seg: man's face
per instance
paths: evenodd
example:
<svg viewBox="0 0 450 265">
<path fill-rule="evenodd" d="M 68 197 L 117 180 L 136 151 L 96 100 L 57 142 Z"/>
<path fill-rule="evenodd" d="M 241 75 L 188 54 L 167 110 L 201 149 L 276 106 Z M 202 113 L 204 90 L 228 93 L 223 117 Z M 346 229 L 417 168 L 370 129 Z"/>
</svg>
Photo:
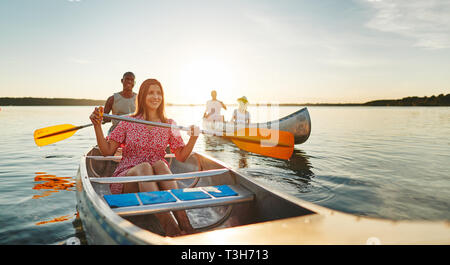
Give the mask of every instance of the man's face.
<svg viewBox="0 0 450 265">
<path fill-rule="evenodd" d="M 124 91 L 125 90 L 132 90 L 135 84 L 135 77 L 131 75 L 125 75 L 121 81 L 122 81 Z"/>
</svg>

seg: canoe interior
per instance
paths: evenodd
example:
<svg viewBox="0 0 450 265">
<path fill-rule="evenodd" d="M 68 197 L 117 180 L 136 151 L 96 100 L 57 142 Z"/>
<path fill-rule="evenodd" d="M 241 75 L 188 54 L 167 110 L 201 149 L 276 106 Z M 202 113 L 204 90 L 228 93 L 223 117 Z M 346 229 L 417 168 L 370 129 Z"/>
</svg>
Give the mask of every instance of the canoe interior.
<svg viewBox="0 0 450 265">
<path fill-rule="evenodd" d="M 228 185 L 238 184 L 250 191 L 254 194 L 254 198 L 251 202 L 247 202 L 230 205 L 202 208 L 186 210 L 188 216 L 193 227 L 199 232 L 207 231 L 263 222 L 279 219 L 313 214 L 315 213 L 276 195 L 261 187 L 252 181 L 231 170 L 229 172 L 214 176 L 177 181 L 179 188 L 212 186 L 230 184 Z M 172 173 L 183 173 L 195 171 L 200 171 L 225 168 L 226 167 L 219 162 L 200 154 L 194 153 L 183 163 L 173 158 L 167 158 Z M 108 177 L 112 175 L 118 163 L 117 161 L 96 160 L 87 158 L 86 163 L 87 173 L 89 177 Z M 153 213 L 148 215 L 128 216 L 121 217 L 137 226 L 156 234 L 165 235 Z M 100 184 L 91 182 L 92 186 L 101 199 L 104 195 L 111 194 L 109 184 Z M 99 150 L 94 148 L 86 156 L 101 156 Z"/>
</svg>

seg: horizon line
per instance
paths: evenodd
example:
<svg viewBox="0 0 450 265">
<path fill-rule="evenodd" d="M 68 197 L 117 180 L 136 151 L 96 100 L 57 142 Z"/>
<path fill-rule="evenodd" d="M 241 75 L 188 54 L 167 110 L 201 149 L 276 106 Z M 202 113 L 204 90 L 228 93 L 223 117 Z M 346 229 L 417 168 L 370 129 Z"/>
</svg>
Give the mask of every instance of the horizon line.
<svg viewBox="0 0 450 265">
<path fill-rule="evenodd" d="M 448 98 L 450 98 L 450 94 L 444 94 L 442 93 L 437 96 L 433 95 L 429 97 L 427 96 L 422 97 L 414 96 L 404 97 L 400 99 L 380 99 L 359 103 L 322 103 L 324 102 L 316 103 L 305 102 L 301 103 L 280 103 L 260 102 L 248 104 L 251 106 L 321 106 L 379 106 L 385 104 L 389 105 L 394 102 L 399 103 L 403 101 L 414 101 L 414 105 L 424 103 L 419 100 L 429 101 L 428 99 L 435 101 L 433 105 L 442 106 L 442 104 L 447 105 Z M 107 101 L 100 99 L 72 98 L 50 98 L 40 97 L 42 98 L 34 97 L 0 97 L 0 105 L 2 101 L 18 101 L 22 100 L 41 101 L 39 102 L 26 102 L 28 106 L 34 105 L 35 106 L 44 106 L 42 101 L 76 101 L 74 102 L 60 102 L 56 105 L 76 106 L 75 102 L 81 103 L 80 106 L 87 105 L 93 105 L 102 104 Z M 204 106 L 206 103 L 177 103 L 167 102 L 166 106 Z M 19 106 L 25 103 L 23 102 L 4 102 L 9 105 L 2 105 L 4 106 Z M 231 104 L 224 104 L 228 106 L 238 106 L 236 102 Z M 443 99 L 443 102 L 436 102 L 437 98 L 439 101 Z M 20 103 L 18 105 L 13 103 Z"/>
<path fill-rule="evenodd" d="M 313 103 L 309 102 L 303 103 L 276 103 L 262 102 L 252 103 L 248 105 L 251 106 L 271 105 L 290 106 L 300 106 L 323 105 L 364 105 L 372 102 L 383 101 L 395 101 L 404 99 L 409 98 L 426 98 L 437 97 L 441 95 L 447 95 L 442 93 L 437 96 L 433 95 L 429 97 L 427 96 L 420 97 L 418 96 L 412 96 L 404 97 L 400 99 L 378 99 L 365 102 L 354 103 L 345 102 L 335 103 L 319 102 Z M 0 97 L 0 99 L 11 99 L 15 100 L 26 99 L 49 100 L 68 100 L 91 101 L 99 101 L 106 102 L 106 100 L 100 99 L 75 98 L 60 98 L 56 97 L 52 98 L 44 97 Z M 207 103 L 175 103 L 167 102 L 166 105 L 179 106 L 202 106 Z M 233 103 L 229 104 L 225 103 L 223 104 L 230 106 L 235 106 L 239 104 Z"/>
</svg>

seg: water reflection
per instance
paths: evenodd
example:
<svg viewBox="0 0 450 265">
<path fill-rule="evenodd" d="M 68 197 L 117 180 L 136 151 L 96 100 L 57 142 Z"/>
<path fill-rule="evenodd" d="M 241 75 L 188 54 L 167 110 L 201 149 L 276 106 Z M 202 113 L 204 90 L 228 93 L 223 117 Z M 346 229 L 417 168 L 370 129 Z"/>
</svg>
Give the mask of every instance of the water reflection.
<svg viewBox="0 0 450 265">
<path fill-rule="evenodd" d="M 71 177 L 57 177 L 56 175 L 48 174 L 45 172 L 35 172 L 36 176 L 33 180 L 36 182 L 32 189 L 37 190 L 44 190 L 41 194 L 32 196 L 32 199 L 38 199 L 49 196 L 62 190 L 69 191 L 73 191 L 73 187 L 75 186 L 75 183 Z M 38 226 L 47 224 L 67 221 L 73 218 L 74 214 L 65 215 L 53 218 L 49 220 L 41 221 L 34 224 Z"/>
<path fill-rule="evenodd" d="M 69 177 L 58 177 L 55 175 L 48 174 L 45 172 L 36 172 L 35 174 L 37 175 L 33 181 L 40 183 L 36 183 L 32 189 L 37 190 L 43 190 L 42 194 L 33 196 L 33 199 L 37 199 L 48 196 L 52 194 L 61 191 L 59 190 L 74 191 L 72 189 L 75 185 L 73 178 Z"/>
<path fill-rule="evenodd" d="M 69 215 L 71 214 L 67 215 L 66 215 L 54 218 L 50 220 L 46 221 L 37 222 L 35 225 L 39 226 L 40 225 L 51 223 L 61 222 L 66 221 L 72 218 L 73 215 Z"/>
<path fill-rule="evenodd" d="M 247 152 L 240 150 L 238 151 L 239 155 L 239 162 L 238 167 L 241 168 L 248 168 L 248 164 L 247 157 L 248 156 Z"/>
<path fill-rule="evenodd" d="M 298 149 L 294 149 L 292 157 L 289 160 L 285 161 L 283 159 L 284 165 L 284 167 L 294 171 L 295 175 L 299 177 L 307 179 L 310 179 L 315 176 L 311 169 L 312 168 L 311 164 L 309 160 L 309 156 L 303 151 Z"/>
<path fill-rule="evenodd" d="M 234 158 L 233 161 L 238 161 L 237 165 L 229 164 L 231 166 L 237 166 L 237 168 L 248 168 L 249 164 L 248 159 L 251 154 L 236 147 L 234 143 L 229 140 L 214 136 L 204 136 L 203 138 L 204 144 L 204 148 L 203 146 L 205 152 L 212 152 L 211 156 L 215 157 L 219 156 L 223 159 L 228 163 L 230 158 Z M 222 153 L 223 154 L 227 153 L 226 157 L 222 157 Z"/>
<path fill-rule="evenodd" d="M 311 163 L 309 161 L 309 157 L 303 150 L 294 149 L 293 153 L 290 159 L 288 160 L 277 159 L 269 157 L 265 157 L 261 156 L 260 157 L 258 164 L 267 166 L 271 168 L 275 171 L 281 173 L 290 175 L 294 175 L 306 179 L 310 179 L 315 176 L 311 169 L 312 169 Z"/>
<path fill-rule="evenodd" d="M 243 174 L 258 180 L 270 187 L 295 195 L 307 193 L 319 188 L 317 183 L 312 180 L 315 176 L 312 170 L 312 166 L 309 160 L 310 157 L 302 150 L 294 149 L 292 157 L 288 160 L 284 160 L 261 156 L 256 154 L 246 152 L 241 150 L 233 152 L 235 158 L 239 157 L 239 167 L 238 171 Z"/>
<path fill-rule="evenodd" d="M 81 244 L 83 245 L 87 245 L 87 241 L 85 233 L 83 229 L 82 223 L 78 210 L 76 213 L 76 216 L 72 223 L 73 227 L 75 230 L 75 234 L 74 236 L 79 239 Z"/>
<path fill-rule="evenodd" d="M 204 151 L 211 152 L 213 157 L 219 157 L 230 163 L 230 160 L 238 161 L 237 168 L 239 169 L 252 168 L 245 172 L 253 173 L 258 172 L 258 174 L 267 175 L 271 175 L 291 180 L 294 179 L 299 181 L 302 183 L 306 183 L 314 177 L 314 173 L 312 171 L 312 166 L 309 160 L 310 157 L 302 150 L 294 148 L 292 156 L 289 160 L 285 160 L 268 157 L 252 153 L 239 149 L 230 141 L 219 137 L 211 136 L 204 136 Z"/>
<path fill-rule="evenodd" d="M 302 193 L 309 192 L 311 188 L 311 179 L 315 176 L 311 169 L 312 167 L 309 161 L 308 157 L 304 151 L 296 149 L 295 148 L 290 160 L 281 160 L 277 159 L 270 163 L 271 169 L 275 175 L 277 175 L 280 180 L 289 184 L 296 188 L 298 192 Z"/>
<path fill-rule="evenodd" d="M 204 135 L 203 140 L 204 138 L 204 150 L 208 152 L 221 152 L 225 150 L 225 145 L 231 142 L 220 137 Z"/>
</svg>

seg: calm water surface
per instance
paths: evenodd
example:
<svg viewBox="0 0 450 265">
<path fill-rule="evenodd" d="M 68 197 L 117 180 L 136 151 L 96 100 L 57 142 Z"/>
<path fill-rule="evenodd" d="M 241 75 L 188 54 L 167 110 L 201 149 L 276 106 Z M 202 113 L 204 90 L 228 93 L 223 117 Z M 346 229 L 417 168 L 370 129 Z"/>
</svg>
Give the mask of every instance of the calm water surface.
<svg viewBox="0 0 450 265">
<path fill-rule="evenodd" d="M 238 171 L 282 192 L 337 210 L 358 215 L 397 220 L 450 220 L 450 107 L 308 107 L 312 121 L 312 133 L 307 142 L 296 146 L 292 157 L 288 162 L 243 152 L 233 145 L 214 138 L 200 136 L 195 147 L 196 151 L 203 152 L 225 162 Z M 48 126 L 68 123 L 76 125 L 87 124 L 92 107 L 0 107 L 0 145 L 2 149 L 0 156 L 0 244 L 58 244 L 73 236 L 83 238 L 83 233 L 76 214 L 76 205 L 74 180 L 82 154 L 95 144 L 95 137 L 92 127 L 80 130 L 70 138 L 52 145 L 38 148 L 33 142 L 33 130 Z M 199 124 L 204 107 L 167 107 L 167 114 L 181 125 Z M 266 121 L 295 112 L 299 107 L 282 107 L 276 110 L 262 107 L 250 107 L 253 121 Z M 231 118 L 232 106 L 224 115 Z M 105 132 L 111 125 L 104 125 Z M 182 134 L 187 141 L 187 134 Z"/>
</svg>

